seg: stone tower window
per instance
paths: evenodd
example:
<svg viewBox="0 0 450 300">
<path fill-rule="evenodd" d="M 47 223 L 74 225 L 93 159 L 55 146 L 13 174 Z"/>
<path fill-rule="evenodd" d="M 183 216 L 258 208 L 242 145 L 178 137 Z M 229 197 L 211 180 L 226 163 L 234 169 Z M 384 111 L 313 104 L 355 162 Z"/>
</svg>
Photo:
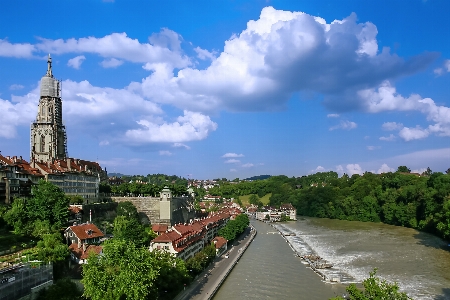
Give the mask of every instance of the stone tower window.
<svg viewBox="0 0 450 300">
<path fill-rule="evenodd" d="M 40 147 L 41 149 L 40 150 L 41 152 L 45 152 L 45 136 L 43 135 L 41 136 Z"/>
</svg>

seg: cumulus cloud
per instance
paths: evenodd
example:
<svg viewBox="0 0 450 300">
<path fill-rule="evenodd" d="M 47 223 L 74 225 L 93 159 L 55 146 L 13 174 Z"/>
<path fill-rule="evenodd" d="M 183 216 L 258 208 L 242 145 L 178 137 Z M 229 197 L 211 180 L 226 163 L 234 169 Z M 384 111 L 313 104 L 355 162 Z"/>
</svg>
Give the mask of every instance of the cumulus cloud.
<svg viewBox="0 0 450 300">
<path fill-rule="evenodd" d="M 255 165 L 251 163 L 248 163 L 244 164 L 240 167 L 246 168 L 250 168 L 254 166 Z"/>
<path fill-rule="evenodd" d="M 358 93 L 361 99 L 365 102 L 366 108 L 368 112 L 376 113 L 386 111 L 417 111 L 425 115 L 427 120 L 436 123 L 424 129 L 417 126 L 414 128 L 405 127 L 401 124 L 401 129 L 398 135 L 406 141 L 428 137 L 431 132 L 441 136 L 450 136 L 450 108 L 445 106 L 439 106 L 430 98 L 422 98 L 420 95 L 414 94 L 406 98 L 396 92 L 396 89 L 388 81 L 384 81 L 377 89 L 373 88 L 359 91 Z M 396 124 L 398 130 L 400 124 Z"/>
<path fill-rule="evenodd" d="M 357 124 L 354 122 L 350 122 L 352 121 L 344 120 L 346 121 L 341 121 L 338 125 L 330 127 L 329 130 L 332 131 L 338 129 L 350 130 L 353 129 L 357 128 Z"/>
<path fill-rule="evenodd" d="M 35 119 L 37 112 L 38 100 L 38 96 L 39 90 L 35 89 L 24 96 L 15 96 L 13 95 L 11 100 L 5 100 L 0 98 L 0 111 L 8 113 L 3 113 L 0 119 L 0 137 L 9 138 L 13 138 L 17 136 L 17 126 L 29 126 L 31 122 Z"/>
<path fill-rule="evenodd" d="M 426 129 L 423 129 L 419 126 L 415 127 L 417 128 L 411 128 L 405 127 L 401 130 L 399 132 L 399 136 L 406 141 L 421 139 L 428 137 L 429 133 L 430 132 Z"/>
<path fill-rule="evenodd" d="M 25 58 L 30 58 L 34 56 L 33 52 L 37 50 L 36 49 L 35 46 L 28 43 L 11 43 L 9 42 L 5 39 L 0 39 L 0 57 L 4 57 Z"/>
<path fill-rule="evenodd" d="M 386 122 L 382 124 L 382 129 L 386 131 L 390 131 L 399 130 L 403 128 L 403 124 L 402 123 L 390 122 Z"/>
<path fill-rule="evenodd" d="M 128 37 L 126 33 L 113 33 L 100 38 L 92 37 L 79 38 L 79 39 L 72 38 L 67 40 L 59 39 L 55 40 L 40 38 L 40 42 L 34 46 L 33 50 L 36 49 L 45 53 L 63 54 L 64 53 L 90 53 L 97 54 L 106 58 L 113 58 L 138 63 L 155 63 L 162 62 L 170 64 L 172 67 L 181 68 L 191 65 L 188 57 L 182 54 L 179 50 L 180 38 L 178 34 L 168 29 L 162 29 L 162 32 L 152 35 L 149 39 L 151 43 L 142 43 L 135 39 Z"/>
<path fill-rule="evenodd" d="M 216 59 L 216 52 L 210 52 L 207 50 L 203 49 L 199 47 L 194 48 L 194 50 L 197 54 L 197 57 L 202 60 L 204 60 L 208 59 L 212 61 L 215 59 Z"/>
<path fill-rule="evenodd" d="M 143 94 L 155 101 L 172 104 L 182 109 L 198 111 L 215 111 L 223 109 L 231 111 L 254 111 L 282 109 L 292 94 L 299 91 L 311 91 L 325 94 L 325 104 L 329 106 L 333 103 L 342 108 L 356 99 L 356 90 L 373 87 L 384 80 L 397 77 L 415 72 L 427 66 L 437 55 L 428 53 L 405 60 L 393 54 L 386 48 L 379 50 L 376 38 L 377 32 L 376 26 L 370 22 L 358 23 L 355 15 L 328 23 L 324 19 L 299 12 L 293 12 L 277 10 L 272 7 L 267 7 L 262 10 L 258 20 L 248 22 L 245 30 L 226 41 L 223 52 L 205 69 L 183 68 L 174 76 L 172 68 L 151 64 L 145 68 L 152 68 L 153 73 L 143 81 L 141 86 Z M 352 97 L 329 98 L 330 95 L 342 95 L 352 90 Z M 355 109 L 355 104 L 351 103 L 351 109 Z"/>
<path fill-rule="evenodd" d="M 102 140 L 104 141 L 100 141 L 99 145 L 102 146 L 106 146 L 110 144 L 108 140 Z"/>
<path fill-rule="evenodd" d="M 140 128 L 126 131 L 125 136 L 129 141 L 137 144 L 152 143 L 169 143 L 192 141 L 205 139 L 209 134 L 211 132 L 217 130 L 217 124 L 212 121 L 209 117 L 200 113 L 187 111 L 184 111 L 184 116 L 179 116 L 175 122 L 171 123 L 165 123 L 160 124 L 144 119 L 135 122 L 140 125 Z"/>
<path fill-rule="evenodd" d="M 327 117 L 330 118 L 336 118 L 340 116 L 339 114 L 327 114 Z"/>
<path fill-rule="evenodd" d="M 379 138 L 380 140 L 385 141 L 394 141 L 396 139 L 394 135 L 392 134 L 388 135 L 390 136 L 385 137 L 383 136 Z"/>
<path fill-rule="evenodd" d="M 378 170 L 377 172 L 378 174 L 391 172 L 395 172 L 395 169 L 390 167 L 386 164 L 382 164 L 382 165 Z"/>
<path fill-rule="evenodd" d="M 225 163 L 240 163 L 240 160 L 234 159 L 229 159 L 224 162 Z"/>
<path fill-rule="evenodd" d="M 350 176 L 354 174 L 360 174 L 360 175 L 364 173 L 364 172 L 360 166 L 359 164 L 347 164 L 346 169 L 347 172 L 346 173 Z"/>
<path fill-rule="evenodd" d="M 80 55 L 68 60 L 68 61 L 67 65 L 75 69 L 79 69 L 84 60 L 86 59 L 84 55 Z"/>
<path fill-rule="evenodd" d="M 159 155 L 164 156 L 170 156 L 173 154 L 169 151 L 165 150 L 160 150 L 159 153 Z"/>
<path fill-rule="evenodd" d="M 24 86 L 19 84 L 13 84 L 8 88 L 11 90 L 20 90 L 24 88 Z"/>
<path fill-rule="evenodd" d="M 325 170 L 325 168 L 321 166 L 319 166 L 315 169 L 310 171 L 311 175 L 312 174 L 320 172 L 324 172 Z"/>
<path fill-rule="evenodd" d="M 222 158 L 233 158 L 244 157 L 244 155 L 243 154 L 231 153 L 227 153 L 223 155 Z"/>
<path fill-rule="evenodd" d="M 123 61 L 113 58 L 108 58 L 110 59 L 106 59 L 101 62 L 100 63 L 101 66 L 105 68 L 115 68 L 123 64 Z"/>
</svg>

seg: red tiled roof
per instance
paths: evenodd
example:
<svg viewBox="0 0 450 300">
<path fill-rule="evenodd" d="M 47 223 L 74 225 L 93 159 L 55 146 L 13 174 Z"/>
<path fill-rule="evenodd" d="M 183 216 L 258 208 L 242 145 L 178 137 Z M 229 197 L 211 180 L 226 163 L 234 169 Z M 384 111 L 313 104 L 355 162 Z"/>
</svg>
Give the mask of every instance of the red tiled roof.
<svg viewBox="0 0 450 300">
<path fill-rule="evenodd" d="M 78 246 L 76 243 L 72 243 L 69 247 L 70 251 L 79 259 L 87 259 L 90 253 L 93 252 L 97 254 L 100 254 L 102 251 L 102 246 L 90 245 L 89 244 L 86 248 L 86 251 L 83 251 L 83 247 L 78 248 Z"/>
<path fill-rule="evenodd" d="M 82 208 L 75 206 L 69 206 L 69 210 L 70 212 L 75 214 L 80 212 L 81 210 L 82 212 Z"/>
<path fill-rule="evenodd" d="M 220 236 L 218 236 L 214 238 L 213 241 L 215 245 L 215 248 L 218 249 L 224 246 L 227 242 L 228 241 L 224 238 Z"/>
<path fill-rule="evenodd" d="M 81 224 L 76 226 L 71 226 L 69 227 L 79 239 L 83 240 L 91 238 L 102 237 L 105 235 L 93 224 Z M 88 231 L 91 230 L 91 234 L 89 236 Z"/>
<path fill-rule="evenodd" d="M 168 225 L 164 224 L 152 224 L 152 230 L 155 232 L 166 232 L 168 229 Z"/>
</svg>

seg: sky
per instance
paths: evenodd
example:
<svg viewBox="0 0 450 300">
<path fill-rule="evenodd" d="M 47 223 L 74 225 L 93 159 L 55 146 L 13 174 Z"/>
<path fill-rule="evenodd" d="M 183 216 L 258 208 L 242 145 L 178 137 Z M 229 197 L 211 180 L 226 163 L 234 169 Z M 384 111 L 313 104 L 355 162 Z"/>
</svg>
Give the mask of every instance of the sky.
<svg viewBox="0 0 450 300">
<path fill-rule="evenodd" d="M 107 171 L 131 175 L 164 174 L 196 179 L 241 178 L 264 174 L 273 175 L 302 176 L 318 172 L 335 171 L 340 175 L 370 172 L 378 173 L 394 171 L 402 164 L 417 172 L 423 172 L 428 166 L 435 172 L 445 172 L 450 166 L 450 3 L 446 0 L 401 0 L 229 1 L 148 1 L 102 0 L 28 1 L 19 0 L 0 2 L 0 151 L 3 156 L 17 155 L 29 160 L 30 150 L 30 125 L 36 117 L 39 100 L 39 81 L 46 74 L 48 53 L 52 57 L 53 75 L 62 82 L 63 120 L 67 131 L 69 156 L 99 162 Z"/>
</svg>

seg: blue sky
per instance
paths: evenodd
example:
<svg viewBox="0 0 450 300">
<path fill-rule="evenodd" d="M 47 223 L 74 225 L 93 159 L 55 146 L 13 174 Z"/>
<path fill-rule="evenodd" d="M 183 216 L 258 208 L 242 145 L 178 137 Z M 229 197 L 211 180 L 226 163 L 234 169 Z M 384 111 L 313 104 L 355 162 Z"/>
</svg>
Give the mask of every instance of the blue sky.
<svg viewBox="0 0 450 300">
<path fill-rule="evenodd" d="M 297 176 L 331 170 L 339 173 L 386 172 L 403 165 L 420 172 L 429 167 L 434 171 L 445 171 L 450 165 L 450 4 L 447 0 L 373 1 L 328 0 L 308 1 L 74 1 L 3 1 L 0 5 L 0 148 L 2 155 L 19 155 L 29 159 L 29 125 L 36 117 L 39 98 L 39 81 L 46 71 L 46 56 L 50 53 L 53 60 L 53 75 L 62 81 L 63 118 L 68 134 L 69 156 L 100 162 L 110 172 L 144 175 L 158 173 L 201 179 L 224 177 L 231 179 L 263 174 Z"/>
</svg>

